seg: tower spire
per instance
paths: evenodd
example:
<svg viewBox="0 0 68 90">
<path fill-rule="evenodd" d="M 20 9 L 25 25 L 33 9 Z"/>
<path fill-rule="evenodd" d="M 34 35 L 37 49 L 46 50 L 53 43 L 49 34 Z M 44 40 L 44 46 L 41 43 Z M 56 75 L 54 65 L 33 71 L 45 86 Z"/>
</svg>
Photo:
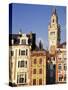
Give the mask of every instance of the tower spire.
<svg viewBox="0 0 68 90">
<path fill-rule="evenodd" d="M 54 6 L 52 13 L 53 14 L 57 15 L 56 10 L 56 8 Z"/>
<path fill-rule="evenodd" d="M 42 50 L 43 49 L 43 45 L 40 39 L 39 44 L 39 49 Z"/>
</svg>

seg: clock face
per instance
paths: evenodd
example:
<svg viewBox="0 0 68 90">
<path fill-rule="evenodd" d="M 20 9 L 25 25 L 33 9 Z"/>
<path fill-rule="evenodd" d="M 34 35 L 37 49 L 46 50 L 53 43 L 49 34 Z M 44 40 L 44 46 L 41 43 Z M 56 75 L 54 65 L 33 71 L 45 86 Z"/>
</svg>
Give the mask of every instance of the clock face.
<svg viewBox="0 0 68 90">
<path fill-rule="evenodd" d="M 49 39 L 56 39 L 57 36 L 56 31 L 53 31 L 49 33 Z"/>
</svg>

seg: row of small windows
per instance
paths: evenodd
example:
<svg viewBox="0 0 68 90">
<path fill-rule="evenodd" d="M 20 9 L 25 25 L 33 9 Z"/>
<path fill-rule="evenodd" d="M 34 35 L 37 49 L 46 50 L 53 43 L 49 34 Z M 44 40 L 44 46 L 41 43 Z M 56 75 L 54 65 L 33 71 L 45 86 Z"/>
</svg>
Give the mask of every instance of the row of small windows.
<svg viewBox="0 0 68 90">
<path fill-rule="evenodd" d="M 28 49 L 24 50 L 20 50 L 19 48 L 19 56 L 22 55 L 28 55 Z M 10 54 L 12 56 L 14 56 L 14 51 L 11 51 Z"/>
<path fill-rule="evenodd" d="M 37 80 L 35 79 L 33 79 L 33 85 L 37 85 Z M 40 77 L 39 81 L 39 85 L 42 85 L 42 79 Z"/>
<path fill-rule="evenodd" d="M 66 74 L 63 76 L 61 73 L 59 76 L 59 81 L 64 81 L 62 80 L 66 81 Z"/>
<path fill-rule="evenodd" d="M 40 58 L 38 62 L 40 63 L 38 64 L 42 64 L 42 58 Z M 33 62 L 35 64 L 37 64 L 37 59 L 34 59 Z"/>
<path fill-rule="evenodd" d="M 19 68 L 23 67 L 27 67 L 27 61 L 18 61 L 18 68 L 21 67 Z"/>
<path fill-rule="evenodd" d="M 19 50 L 19 56 L 22 55 L 28 55 L 28 49 L 24 50 Z"/>
<path fill-rule="evenodd" d="M 61 53 L 64 53 L 66 56 L 66 51 L 64 51 L 58 50 L 57 53 L 61 55 Z M 64 49 L 64 46 L 63 47 Z"/>
<path fill-rule="evenodd" d="M 60 70 L 62 70 L 62 65 L 60 63 L 58 66 L 59 71 Z M 64 64 L 64 70 L 66 70 L 66 64 Z"/>
<path fill-rule="evenodd" d="M 37 73 L 37 69 L 33 69 L 33 74 L 36 74 Z M 39 74 L 42 74 L 42 69 L 40 68 L 39 70 Z"/>
<path fill-rule="evenodd" d="M 58 60 L 66 60 L 66 56 L 65 58 L 60 58 L 62 57 L 58 58 Z"/>
<path fill-rule="evenodd" d="M 22 39 L 20 43 L 20 39 L 18 39 L 18 43 L 24 45 L 26 45 L 26 39 Z"/>
</svg>

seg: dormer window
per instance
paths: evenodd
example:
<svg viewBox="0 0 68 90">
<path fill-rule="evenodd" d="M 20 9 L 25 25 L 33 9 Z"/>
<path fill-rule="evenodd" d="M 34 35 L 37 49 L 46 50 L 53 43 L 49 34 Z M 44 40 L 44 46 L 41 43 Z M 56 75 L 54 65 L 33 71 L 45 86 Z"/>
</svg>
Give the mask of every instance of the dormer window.
<svg viewBox="0 0 68 90">
<path fill-rule="evenodd" d="M 26 40 L 24 38 L 21 42 L 21 44 L 26 45 Z"/>
</svg>

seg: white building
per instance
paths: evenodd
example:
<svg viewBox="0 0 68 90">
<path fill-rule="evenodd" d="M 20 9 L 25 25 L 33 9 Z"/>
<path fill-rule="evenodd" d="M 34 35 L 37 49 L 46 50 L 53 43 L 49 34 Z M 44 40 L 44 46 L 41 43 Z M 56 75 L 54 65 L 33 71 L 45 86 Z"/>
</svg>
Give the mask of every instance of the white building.
<svg viewBox="0 0 68 90">
<path fill-rule="evenodd" d="M 28 36 L 27 38 L 26 34 L 24 34 L 18 33 L 20 34 L 16 34 L 12 35 L 11 40 L 11 45 L 9 47 L 9 85 L 15 86 L 16 85 L 29 85 L 29 66 L 30 54 L 31 46 L 29 46 L 28 41 Z"/>
</svg>

